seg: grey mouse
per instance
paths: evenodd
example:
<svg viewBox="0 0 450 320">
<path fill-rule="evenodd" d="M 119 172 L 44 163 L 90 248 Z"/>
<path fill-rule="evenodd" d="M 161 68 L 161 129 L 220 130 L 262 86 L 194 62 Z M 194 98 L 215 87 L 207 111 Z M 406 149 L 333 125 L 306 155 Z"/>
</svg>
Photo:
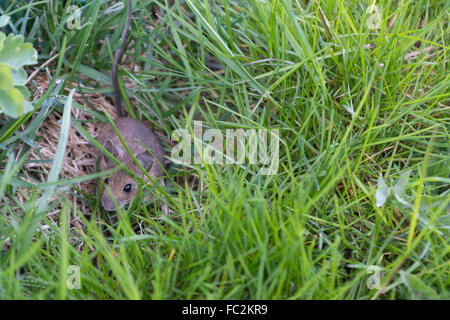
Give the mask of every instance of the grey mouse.
<svg viewBox="0 0 450 320">
<path fill-rule="evenodd" d="M 126 23 L 121 38 L 121 43 L 114 56 L 112 71 L 112 77 L 114 96 L 114 101 L 119 118 L 115 121 L 115 125 L 122 138 L 130 151 L 154 180 L 156 180 L 163 175 L 164 152 L 158 139 L 144 123 L 136 119 L 123 117 L 117 78 L 117 68 L 125 42 L 131 21 L 132 13 L 131 0 L 128 0 L 128 14 Z M 137 194 L 138 186 L 137 182 L 123 170 L 119 170 L 114 172 L 111 176 L 104 179 L 104 186 L 101 198 L 101 202 L 104 209 L 108 211 L 112 211 L 116 210 L 114 203 L 106 189 L 109 187 L 116 203 L 121 207 L 133 201 Z M 125 148 L 111 125 L 109 124 L 101 129 L 97 139 L 100 144 L 130 170 L 145 182 L 151 182 L 134 161 Z M 104 171 L 112 168 L 117 165 L 99 150 L 96 151 L 99 162 L 100 171 Z M 152 200 L 152 194 L 151 194 L 143 200 Z M 148 152 L 147 148 L 153 152 Z"/>
</svg>

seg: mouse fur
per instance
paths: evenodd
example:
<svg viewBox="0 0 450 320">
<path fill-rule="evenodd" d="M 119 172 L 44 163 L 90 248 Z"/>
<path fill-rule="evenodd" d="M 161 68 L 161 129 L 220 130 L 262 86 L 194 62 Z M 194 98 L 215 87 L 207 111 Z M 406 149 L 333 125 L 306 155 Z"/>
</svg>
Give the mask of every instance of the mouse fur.
<svg viewBox="0 0 450 320">
<path fill-rule="evenodd" d="M 130 151 L 154 180 L 156 180 L 163 175 L 164 153 L 158 139 L 145 124 L 136 119 L 130 118 L 118 118 L 115 122 L 118 131 Z M 135 180 L 123 170 L 115 171 L 111 176 L 103 178 L 103 190 L 101 200 L 102 205 L 106 211 L 115 211 L 115 206 L 106 188 L 109 187 L 119 207 L 126 205 L 135 199 L 137 192 L 138 186 Z M 109 124 L 102 128 L 97 139 L 100 144 L 130 170 L 145 182 L 150 183 L 150 180 L 133 160 L 125 148 L 111 125 Z M 97 150 L 99 162 L 99 170 L 105 171 L 115 167 L 117 165 L 99 150 Z M 146 148 L 152 151 L 158 160 L 156 161 L 154 157 Z M 152 200 L 152 195 L 151 193 L 145 200 Z"/>
</svg>

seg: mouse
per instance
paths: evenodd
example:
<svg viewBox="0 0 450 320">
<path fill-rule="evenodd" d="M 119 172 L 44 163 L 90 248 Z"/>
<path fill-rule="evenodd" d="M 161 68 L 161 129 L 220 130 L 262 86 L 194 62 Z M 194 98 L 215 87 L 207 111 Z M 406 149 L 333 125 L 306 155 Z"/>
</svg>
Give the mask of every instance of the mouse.
<svg viewBox="0 0 450 320">
<path fill-rule="evenodd" d="M 141 165 L 148 173 L 151 178 L 155 181 L 163 175 L 164 154 L 163 149 L 158 139 L 148 126 L 141 121 L 133 118 L 124 117 L 121 105 L 121 99 L 117 77 L 117 69 L 124 47 L 131 22 L 132 14 L 132 7 L 131 0 L 128 0 L 128 10 L 127 19 L 120 39 L 121 43 L 114 55 L 111 73 L 113 86 L 114 102 L 117 111 L 118 119 L 114 122 L 117 130 L 130 151 Z M 111 176 L 103 177 L 103 189 L 101 197 L 101 203 L 103 208 L 107 211 L 116 211 L 115 201 L 119 207 L 126 206 L 135 199 L 138 191 L 138 182 L 124 170 L 119 170 L 114 172 Z M 97 141 L 109 152 L 138 177 L 147 183 L 152 183 L 148 177 L 134 161 L 127 151 L 117 135 L 111 124 L 107 124 L 99 130 Z M 100 171 L 105 171 L 115 167 L 116 163 L 101 151 L 97 148 L 96 152 Z M 143 201 L 149 201 L 153 199 L 151 192 Z M 107 187 L 111 190 L 114 200 L 110 197 Z"/>
</svg>

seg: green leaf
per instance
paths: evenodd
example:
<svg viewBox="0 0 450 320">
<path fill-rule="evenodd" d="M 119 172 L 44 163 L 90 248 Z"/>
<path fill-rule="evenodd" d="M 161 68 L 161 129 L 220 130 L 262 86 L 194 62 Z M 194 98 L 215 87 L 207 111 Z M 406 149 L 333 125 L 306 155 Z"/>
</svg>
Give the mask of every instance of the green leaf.
<svg viewBox="0 0 450 320">
<path fill-rule="evenodd" d="M 25 86 L 27 76 L 26 72 L 22 69 L 23 66 L 37 63 L 37 52 L 30 43 L 24 43 L 24 36 L 11 34 L 6 37 L 4 33 L 0 32 L 0 111 L 5 113 L 9 116 L 15 118 L 34 109 L 32 104 L 26 100 L 29 94 L 28 90 Z M 4 16 L 0 16 L 0 27 L 3 21 L 9 20 Z"/>
<path fill-rule="evenodd" d="M 22 94 L 23 89 L 19 90 L 13 86 L 13 78 L 8 67 L 4 65 L 0 65 L 0 110 L 3 110 L 7 115 L 15 118 L 24 113 L 24 106 L 23 104 L 24 98 Z"/>
<path fill-rule="evenodd" d="M 24 43 L 24 37 L 20 35 L 9 34 L 5 39 L 3 33 L 0 33 L 0 63 L 5 64 L 14 69 L 18 69 L 25 65 L 29 65 L 37 63 L 37 52 L 30 43 Z"/>
<path fill-rule="evenodd" d="M 24 36 L 11 34 L 6 37 L 4 33 L 0 32 L 0 113 L 3 112 L 11 117 L 16 118 L 23 114 L 33 110 L 33 105 L 27 101 L 29 92 L 25 85 L 27 77 L 26 72 L 21 68 L 25 65 L 37 63 L 37 52 L 30 43 L 24 43 Z M 1 21 L 3 16 L 0 19 Z"/>
<path fill-rule="evenodd" d="M 16 89 L 20 91 L 20 92 L 24 98 L 27 98 L 29 94 L 29 92 L 26 86 L 20 85 L 19 86 L 15 86 Z"/>
<path fill-rule="evenodd" d="M 16 86 L 24 86 L 27 78 L 27 75 L 25 71 L 21 68 L 17 69 L 10 69 L 10 72 L 12 76 L 13 80 L 13 85 Z"/>
<path fill-rule="evenodd" d="M 8 23 L 10 19 L 10 17 L 6 15 L 2 15 L 1 17 L 0 15 L 0 28 L 6 26 Z"/>
<path fill-rule="evenodd" d="M 31 112 L 34 108 L 34 107 L 29 101 L 25 100 L 23 102 L 23 107 L 24 113 L 26 113 Z"/>
</svg>

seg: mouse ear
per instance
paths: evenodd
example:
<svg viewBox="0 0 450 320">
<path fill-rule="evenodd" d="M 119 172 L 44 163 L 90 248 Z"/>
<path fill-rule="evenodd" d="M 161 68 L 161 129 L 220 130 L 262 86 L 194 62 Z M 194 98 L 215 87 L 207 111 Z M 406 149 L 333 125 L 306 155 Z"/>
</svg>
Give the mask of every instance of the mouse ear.
<svg viewBox="0 0 450 320">
<path fill-rule="evenodd" d="M 152 167 L 155 162 L 155 160 L 153 156 L 147 151 L 143 151 L 143 152 L 137 155 L 136 158 L 146 170 L 148 170 Z"/>
<path fill-rule="evenodd" d="M 103 146 L 103 147 L 115 157 L 118 158 L 119 156 L 119 151 L 117 147 L 113 144 L 112 140 L 108 139 L 109 140 L 106 140 Z M 105 155 L 105 161 L 107 162 L 111 162 L 111 159 Z"/>
</svg>

